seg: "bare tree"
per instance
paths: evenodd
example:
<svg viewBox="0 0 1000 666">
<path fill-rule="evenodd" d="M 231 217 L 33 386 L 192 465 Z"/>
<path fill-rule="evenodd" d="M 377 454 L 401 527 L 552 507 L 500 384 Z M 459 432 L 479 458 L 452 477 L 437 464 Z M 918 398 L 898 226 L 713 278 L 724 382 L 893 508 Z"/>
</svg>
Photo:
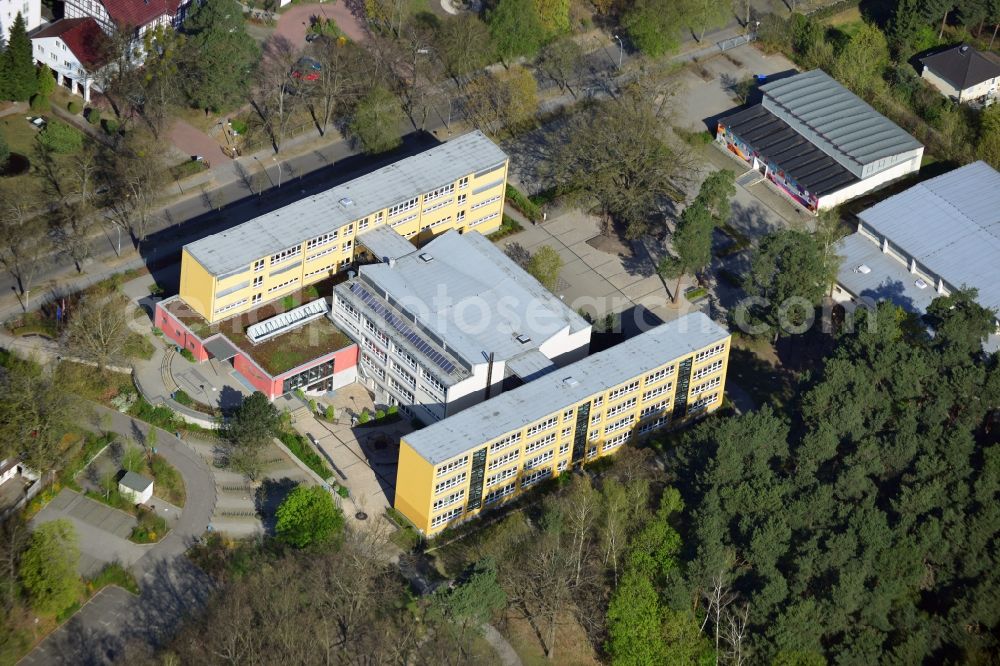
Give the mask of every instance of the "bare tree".
<svg viewBox="0 0 1000 666">
<path fill-rule="evenodd" d="M 95 225 L 91 209 L 79 200 L 71 203 L 64 203 L 52 211 L 49 216 L 49 226 L 52 239 L 58 251 L 72 260 L 78 273 L 82 273 L 82 265 L 91 254 L 90 235 Z"/>
<path fill-rule="evenodd" d="M 128 299 L 119 292 L 88 294 L 74 307 L 68 317 L 68 324 L 63 341 L 68 353 L 96 364 L 99 372 L 103 373 L 107 365 L 127 359 L 126 346 L 130 333 L 128 323 L 132 315 Z"/>
<path fill-rule="evenodd" d="M 5 210 L 0 210 L 0 261 L 17 282 L 22 309 L 27 311 L 30 294 L 36 276 L 40 268 L 40 261 L 44 255 L 44 228 L 38 219 L 33 214 L 26 200 L 16 200 L 8 202 Z"/>
<path fill-rule="evenodd" d="M 162 157 L 166 151 L 161 142 L 153 135 L 136 129 L 118 138 L 114 145 L 105 147 L 102 153 L 97 178 L 103 189 L 101 201 L 106 209 L 106 219 L 121 232 L 128 233 L 136 249 L 145 238 L 155 217 L 156 201 L 167 179 Z"/>
<path fill-rule="evenodd" d="M 363 70 L 362 61 L 367 57 L 363 50 L 351 43 L 338 40 L 321 39 L 312 43 L 309 53 L 320 65 L 319 78 L 310 85 L 308 99 L 314 120 L 321 134 L 325 134 L 330 123 L 333 119 L 345 113 L 357 99 L 362 86 L 358 80 L 358 73 Z"/>
<path fill-rule="evenodd" d="M 562 91 L 568 91 L 574 98 L 578 97 L 570 84 L 576 80 L 581 75 L 583 67 L 583 51 L 579 44 L 570 36 L 565 36 L 550 43 L 543 48 L 539 56 L 537 64 L 540 71 L 557 84 Z"/>
<path fill-rule="evenodd" d="M 265 45 L 263 59 L 257 71 L 256 81 L 252 91 L 251 102 L 267 131 L 275 153 L 279 152 L 283 143 L 289 122 L 302 103 L 302 97 L 315 82 L 307 80 L 313 73 L 302 63 L 298 65 L 300 54 L 286 38 L 274 35 Z"/>
</svg>

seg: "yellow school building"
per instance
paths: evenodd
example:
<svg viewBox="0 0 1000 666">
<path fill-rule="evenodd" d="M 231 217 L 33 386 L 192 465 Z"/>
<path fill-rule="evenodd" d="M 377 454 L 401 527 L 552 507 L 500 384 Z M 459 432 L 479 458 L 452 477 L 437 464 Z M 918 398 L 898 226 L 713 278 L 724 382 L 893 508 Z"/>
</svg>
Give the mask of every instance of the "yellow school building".
<svg viewBox="0 0 1000 666">
<path fill-rule="evenodd" d="M 673 427 L 717 409 L 722 404 L 731 338 L 729 332 L 699 311 L 651 329 L 613 347 L 566 366 L 406 436 L 401 440 L 394 506 L 428 536 L 507 501 L 540 482 L 581 464 L 615 452 L 624 444 L 669 427 Z"/>
<path fill-rule="evenodd" d="M 475 230 L 485 235 L 500 228 L 508 168 L 508 156 L 482 133 L 475 131 L 330 189 L 185 246 L 182 253 L 180 298 L 210 324 L 245 312 L 346 270 L 365 249 L 365 232 L 381 227 L 389 228 L 418 245 L 450 229 Z"/>
</svg>

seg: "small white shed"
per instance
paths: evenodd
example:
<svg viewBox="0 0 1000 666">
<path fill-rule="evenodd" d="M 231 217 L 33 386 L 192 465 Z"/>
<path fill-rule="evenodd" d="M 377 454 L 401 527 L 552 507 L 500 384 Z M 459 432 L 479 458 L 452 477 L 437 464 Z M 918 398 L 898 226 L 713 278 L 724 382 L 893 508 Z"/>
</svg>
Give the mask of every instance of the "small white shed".
<svg viewBox="0 0 1000 666">
<path fill-rule="evenodd" d="M 132 500 L 133 503 L 138 504 L 146 503 L 151 499 L 153 492 L 153 480 L 133 472 L 128 472 L 119 480 L 118 487 L 121 495 Z"/>
</svg>

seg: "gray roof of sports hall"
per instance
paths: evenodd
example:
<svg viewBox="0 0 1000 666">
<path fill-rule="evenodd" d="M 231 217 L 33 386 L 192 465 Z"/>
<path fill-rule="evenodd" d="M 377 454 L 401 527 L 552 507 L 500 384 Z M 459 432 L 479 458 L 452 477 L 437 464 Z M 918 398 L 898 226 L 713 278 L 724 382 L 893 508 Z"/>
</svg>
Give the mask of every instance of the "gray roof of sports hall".
<svg viewBox="0 0 1000 666">
<path fill-rule="evenodd" d="M 404 159 L 226 230 L 186 245 L 185 249 L 214 276 L 222 276 L 247 269 L 254 260 L 284 250 L 345 225 L 352 221 L 452 182 L 465 175 L 497 167 L 507 160 L 507 155 L 480 131 L 473 131 L 416 155 Z M 349 206 L 340 202 L 346 199 L 351 200 Z"/>
<path fill-rule="evenodd" d="M 695 312 L 647 331 L 606 350 L 549 373 L 540 378 L 480 403 L 404 437 L 407 443 L 429 463 L 436 465 L 500 436 L 538 420 L 565 406 L 575 404 L 670 360 L 692 352 L 729 336 L 729 332 L 701 312 Z"/>
<path fill-rule="evenodd" d="M 460 357 L 471 363 L 483 363 L 485 353 L 494 352 L 496 360 L 505 361 L 541 345 L 555 334 L 567 328 L 572 334 L 591 327 L 586 320 L 518 266 L 488 240 L 476 231 L 463 234 L 450 230 L 409 254 L 398 258 L 391 265 L 387 263 L 368 264 L 359 268 L 360 277 L 388 293 L 397 304 L 415 317 L 420 326 L 429 330 L 445 342 L 449 353 Z M 520 334 L 529 336 L 530 341 L 521 344 L 515 337 Z M 350 290 L 346 282 L 338 290 Z"/>
<path fill-rule="evenodd" d="M 938 296 L 935 285 L 927 284 L 922 288 L 917 285 L 918 276 L 910 273 L 907 266 L 891 256 L 882 252 L 880 245 L 857 231 L 840 240 L 835 247 L 835 252 L 842 260 L 836 281 L 859 299 L 870 299 L 874 302 L 887 300 L 913 313 L 924 314 L 932 301 Z M 868 268 L 867 274 L 857 270 L 863 265 Z"/>
<path fill-rule="evenodd" d="M 762 85 L 766 105 L 768 98 L 790 115 L 792 121 L 797 121 L 817 135 L 822 140 L 817 146 L 861 165 L 918 148 L 923 145 L 897 125 L 878 112 L 823 71 L 817 69 Z"/>
<path fill-rule="evenodd" d="M 916 185 L 865 210 L 859 216 L 866 227 L 873 229 L 922 265 L 956 288 L 966 286 L 978 288 L 979 303 L 985 307 L 1000 309 L 1000 173 L 984 162 L 978 161 Z"/>
</svg>

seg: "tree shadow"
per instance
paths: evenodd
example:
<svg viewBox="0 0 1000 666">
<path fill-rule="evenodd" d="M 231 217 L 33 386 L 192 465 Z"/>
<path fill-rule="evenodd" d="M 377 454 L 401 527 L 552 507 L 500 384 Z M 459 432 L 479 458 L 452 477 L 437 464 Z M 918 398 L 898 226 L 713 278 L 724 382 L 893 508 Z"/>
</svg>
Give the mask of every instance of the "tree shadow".
<svg viewBox="0 0 1000 666">
<path fill-rule="evenodd" d="M 223 417 L 229 417 L 242 403 L 244 399 L 243 393 L 230 386 L 223 386 L 218 395 L 218 406 L 222 413 Z"/>
<path fill-rule="evenodd" d="M 288 477 L 277 479 L 266 479 L 257 490 L 254 500 L 256 509 L 266 532 L 273 534 L 275 527 L 277 509 L 291 491 L 300 484 Z"/>
</svg>

